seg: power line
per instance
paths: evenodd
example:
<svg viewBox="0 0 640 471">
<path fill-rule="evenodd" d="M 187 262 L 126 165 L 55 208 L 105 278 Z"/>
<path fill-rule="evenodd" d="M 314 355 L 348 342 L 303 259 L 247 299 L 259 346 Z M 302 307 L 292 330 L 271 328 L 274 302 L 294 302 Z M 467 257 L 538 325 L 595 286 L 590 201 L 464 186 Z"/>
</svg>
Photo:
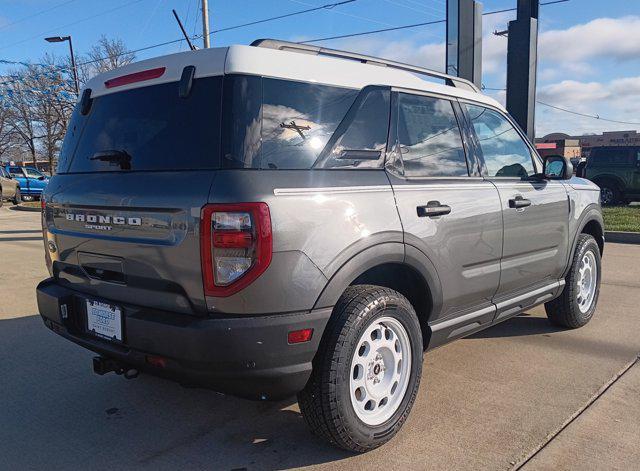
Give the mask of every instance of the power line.
<svg viewBox="0 0 640 471">
<path fill-rule="evenodd" d="M 0 30 L 5 29 L 9 27 L 42 14 L 47 13 L 58 8 L 66 5 L 77 0 L 68 0 L 64 2 L 43 10 L 37 12 L 27 16 L 11 22 L 0 26 Z"/>
<path fill-rule="evenodd" d="M 30 37 L 7 45 L 0 48 L 1 50 L 17 45 L 27 42 L 34 39 L 41 38 L 42 36 L 60 29 L 66 28 L 91 19 L 99 17 L 103 15 L 108 14 L 131 5 L 132 5 L 140 2 L 144 0 L 134 0 L 129 2 L 110 9 L 101 12 L 61 26 L 51 29 Z"/>
<path fill-rule="evenodd" d="M 384 32 L 401 30 L 443 23 L 446 23 L 446 18 L 441 20 L 437 20 L 393 27 L 347 34 L 301 41 L 301 44 L 325 41 L 337 39 L 341 39 L 359 36 L 381 33 Z M 483 16 L 491 15 L 508 12 L 517 11 L 517 8 L 511 8 L 507 9 L 502 9 L 483 13 Z M 571 0 L 556 0 L 540 3 L 540 6 L 569 2 Z"/>
<path fill-rule="evenodd" d="M 307 13 L 324 9 L 331 9 L 338 6 L 354 2 L 357 0 L 344 0 L 344 1 L 327 4 L 316 7 L 298 11 L 241 24 L 231 26 L 211 31 L 211 34 L 227 31 L 244 27 L 276 20 Z M 389 31 L 399 30 L 442 23 L 446 23 L 446 19 L 388 28 L 325 38 L 316 39 L 300 42 L 303 43 L 313 42 L 372 34 Z M 185 40 L 183 37 L 176 39 L 127 51 L 117 55 L 118 56 L 146 51 L 155 48 L 177 43 Z M 518 10 L 515 8 L 499 10 L 484 13 L 483 15 L 489 15 Z M 541 3 L 541 6 L 567 2 L 570 0 L 557 0 Z M 87 65 L 98 62 L 105 59 L 97 59 L 79 63 L 78 66 Z M 29 66 L 29 63 L 14 61 L 6 61 L 0 60 L 0 63 L 12 63 Z M 190 38 L 192 40 L 200 39 L 203 35 L 195 35 Z M 70 70 L 68 66 L 59 68 Z M 130 3 L 136 3 L 143 0 L 136 0 Z M 118 8 L 130 5 L 126 4 Z"/>
<path fill-rule="evenodd" d="M 616 123 L 620 124 L 639 125 L 640 127 L 640 122 L 630 122 L 610 119 L 601 117 L 598 114 L 594 115 L 587 114 L 571 110 L 553 105 L 540 101 L 536 101 L 537 103 L 557 110 L 576 115 L 595 119 L 603 121 Z"/>
<path fill-rule="evenodd" d="M 584 117 L 610 122 L 621 124 L 638 125 L 640 126 L 640 122 L 630 122 L 610 119 L 602 117 L 598 114 L 593 115 L 579 112 L 540 101 L 536 99 L 536 103 L 552 108 L 556 110 Z M 496 91 L 506 91 L 506 88 L 502 88 L 486 87 L 483 85 L 481 90 Z"/>
<path fill-rule="evenodd" d="M 216 33 L 227 31 L 263 23 L 276 20 L 298 15 L 320 10 L 325 9 L 329 9 L 346 4 L 355 2 L 357 0 L 345 0 L 339 2 L 327 4 L 320 6 L 303 10 L 293 12 L 273 17 L 257 20 L 250 22 L 227 27 L 216 30 L 211 31 L 210 35 Z"/>
</svg>

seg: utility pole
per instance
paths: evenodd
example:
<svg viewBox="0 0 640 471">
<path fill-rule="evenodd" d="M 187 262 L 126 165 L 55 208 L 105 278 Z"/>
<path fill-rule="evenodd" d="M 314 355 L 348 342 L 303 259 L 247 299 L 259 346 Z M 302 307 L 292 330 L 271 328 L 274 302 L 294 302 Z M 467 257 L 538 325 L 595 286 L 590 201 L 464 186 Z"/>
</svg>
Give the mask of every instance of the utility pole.
<svg viewBox="0 0 640 471">
<path fill-rule="evenodd" d="M 509 22 L 508 31 L 507 78 L 506 109 L 533 142 L 535 135 L 535 106 L 537 63 L 537 48 L 539 0 L 518 0 L 517 9 L 517 19 Z"/>
<path fill-rule="evenodd" d="M 208 4 L 208 0 L 202 0 L 201 7 L 202 5 L 202 15 L 203 37 L 203 48 L 210 48 L 209 33 L 209 27 Z"/>
</svg>

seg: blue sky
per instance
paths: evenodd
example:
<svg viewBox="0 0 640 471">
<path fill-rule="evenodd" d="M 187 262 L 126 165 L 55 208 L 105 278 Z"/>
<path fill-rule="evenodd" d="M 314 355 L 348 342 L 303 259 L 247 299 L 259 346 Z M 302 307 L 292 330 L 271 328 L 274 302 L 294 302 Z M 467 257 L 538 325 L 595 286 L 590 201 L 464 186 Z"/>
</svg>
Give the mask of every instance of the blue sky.
<svg viewBox="0 0 640 471">
<path fill-rule="evenodd" d="M 640 122 L 640 0 L 570 0 L 569 2 L 541 7 L 538 100 L 580 112 L 623 121 Z M 67 51 L 65 44 L 48 44 L 41 38 L 53 35 L 73 35 L 75 54 L 82 55 L 103 35 L 123 39 L 131 50 L 179 38 L 180 34 L 171 13 L 172 7 L 178 11 L 189 33 L 200 33 L 199 0 L 112 0 L 108 2 L 92 0 L 0 0 L 0 59 L 35 62 L 46 52 L 64 55 Z M 213 35 L 213 46 L 250 43 L 254 39 L 262 37 L 303 40 L 435 20 L 445 18 L 445 0 L 357 0 L 346 5 Z M 331 47 L 354 50 L 440 69 L 444 67 L 444 25 L 433 25 L 348 39 L 318 43 Z M 331 3 L 337 0 L 239 0 L 233 1 L 209 0 L 211 26 L 213 30 L 268 17 Z M 504 88 L 506 63 L 506 38 L 492 36 L 491 31 L 504 29 L 516 13 L 505 13 L 484 17 L 483 83 L 488 87 Z M 610 123 L 566 113 L 539 106 L 536 119 L 538 136 L 554 131 L 576 133 L 628 129 L 640 129 L 639 125 Z M 183 42 L 138 53 L 139 59 L 185 50 Z M 484 12 L 515 7 L 517 0 L 485 0 Z M 504 99 L 502 92 L 491 92 L 499 101 Z"/>
</svg>

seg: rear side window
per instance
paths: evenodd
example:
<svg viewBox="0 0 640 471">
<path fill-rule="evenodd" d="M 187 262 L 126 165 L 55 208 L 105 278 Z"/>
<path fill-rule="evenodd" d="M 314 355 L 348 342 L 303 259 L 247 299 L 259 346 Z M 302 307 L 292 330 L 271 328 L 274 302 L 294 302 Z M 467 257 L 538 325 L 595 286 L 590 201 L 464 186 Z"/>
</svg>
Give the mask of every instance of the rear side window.
<svg viewBox="0 0 640 471">
<path fill-rule="evenodd" d="M 441 176 L 468 176 L 468 171 L 464 149 L 458 124 L 451 102 L 447 100 L 431 97 L 399 93 L 398 98 L 398 139 L 405 176 L 420 176 L 424 177 Z"/>
<path fill-rule="evenodd" d="M 391 91 L 387 88 L 367 87 L 360 94 L 326 146 L 324 151 L 315 164 L 315 168 L 374 168 L 381 167 L 383 162 L 386 148 L 389 122 L 390 100 Z"/>
<path fill-rule="evenodd" d="M 24 177 L 24 175 L 21 168 L 19 167 L 9 167 L 8 170 L 8 172 L 11 176 L 16 177 L 20 177 L 20 178 Z"/>
<path fill-rule="evenodd" d="M 261 167 L 271 169 L 306 169 L 311 168 L 358 95 L 358 90 L 322 85 L 263 78 L 262 130 L 262 144 Z"/>
<path fill-rule="evenodd" d="M 591 152 L 590 159 L 594 165 L 633 165 L 640 154 L 640 148 L 632 148 L 624 147 L 614 148 L 594 148 Z"/>
<path fill-rule="evenodd" d="M 62 147 L 60 170 L 66 172 L 120 171 L 122 161 L 109 155 L 125 156 L 130 164 L 130 170 L 160 170 L 203 169 L 219 167 L 220 126 L 222 77 L 195 79 L 190 95 L 184 99 L 178 96 L 178 82 L 151 86 L 95 97 L 88 116 L 81 116 L 76 110 L 70 124 L 70 130 Z"/>
<path fill-rule="evenodd" d="M 483 155 L 488 177 L 525 177 L 535 174 L 534 170 L 532 156 L 529 148 L 518 132 L 506 118 L 497 112 L 484 107 L 466 104 L 466 107 Z"/>
</svg>

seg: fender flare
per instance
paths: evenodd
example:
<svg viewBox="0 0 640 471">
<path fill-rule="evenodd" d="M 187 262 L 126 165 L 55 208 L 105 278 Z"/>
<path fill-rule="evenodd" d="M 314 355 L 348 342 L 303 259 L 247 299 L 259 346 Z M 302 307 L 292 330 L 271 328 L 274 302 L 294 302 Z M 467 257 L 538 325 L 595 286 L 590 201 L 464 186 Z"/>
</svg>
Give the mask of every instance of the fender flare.
<svg viewBox="0 0 640 471">
<path fill-rule="evenodd" d="M 424 279 L 425 289 L 429 290 L 431 301 L 431 315 L 441 309 L 442 303 L 442 290 L 440 280 L 432 262 L 424 253 L 412 246 L 397 242 L 387 242 L 368 247 L 359 252 L 342 265 L 331 277 L 315 303 L 314 309 L 334 306 L 347 287 L 357 278 L 371 268 L 388 263 L 394 263 L 408 266 L 413 269 Z"/>
<path fill-rule="evenodd" d="M 608 174 L 600 174 L 594 177 L 591 181 L 597 185 L 600 186 L 599 182 L 610 181 L 614 182 L 618 189 L 623 193 L 626 189 L 626 185 L 624 181 L 619 176 L 612 174 Z"/>
<path fill-rule="evenodd" d="M 562 278 L 566 277 L 567 274 L 570 269 L 577 244 L 578 238 L 583 231 L 586 225 L 592 221 L 596 221 L 600 227 L 604 238 L 605 231 L 603 218 L 599 206 L 593 203 L 587 207 L 580 217 L 573 239 L 571 243 L 571 248 L 569 252 L 565 270 L 563 271 Z"/>
</svg>

